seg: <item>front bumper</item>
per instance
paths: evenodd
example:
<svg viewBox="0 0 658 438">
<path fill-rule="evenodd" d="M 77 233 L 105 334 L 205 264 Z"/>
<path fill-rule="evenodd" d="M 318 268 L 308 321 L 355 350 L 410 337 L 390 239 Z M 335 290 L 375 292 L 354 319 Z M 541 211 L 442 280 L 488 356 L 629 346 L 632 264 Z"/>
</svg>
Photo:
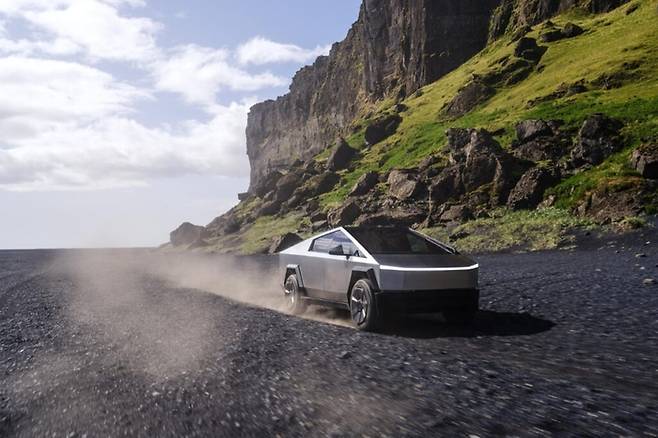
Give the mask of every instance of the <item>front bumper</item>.
<svg viewBox="0 0 658 438">
<path fill-rule="evenodd" d="M 438 312 L 448 310 L 477 310 L 479 307 L 479 289 L 449 289 L 447 290 L 422 290 L 400 291 L 384 291 L 376 292 L 376 296 L 379 305 L 386 310 L 403 313 L 427 313 Z"/>
</svg>

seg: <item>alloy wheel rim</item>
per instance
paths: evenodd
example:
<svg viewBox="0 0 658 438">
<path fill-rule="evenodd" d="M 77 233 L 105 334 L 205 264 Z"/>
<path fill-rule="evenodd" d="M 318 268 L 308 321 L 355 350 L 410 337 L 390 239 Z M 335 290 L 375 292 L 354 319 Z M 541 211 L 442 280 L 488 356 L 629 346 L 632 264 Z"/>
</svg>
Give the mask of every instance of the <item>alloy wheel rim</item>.
<svg viewBox="0 0 658 438">
<path fill-rule="evenodd" d="M 290 280 L 289 279 L 286 283 L 284 290 L 285 290 L 286 297 L 291 308 L 294 307 L 296 299 L 295 288 L 294 282 Z"/>
<path fill-rule="evenodd" d="M 368 316 L 369 306 L 367 295 L 362 287 L 356 287 L 352 294 L 351 299 L 351 303 L 350 307 L 352 319 L 354 321 L 359 325 L 363 324 Z"/>
</svg>

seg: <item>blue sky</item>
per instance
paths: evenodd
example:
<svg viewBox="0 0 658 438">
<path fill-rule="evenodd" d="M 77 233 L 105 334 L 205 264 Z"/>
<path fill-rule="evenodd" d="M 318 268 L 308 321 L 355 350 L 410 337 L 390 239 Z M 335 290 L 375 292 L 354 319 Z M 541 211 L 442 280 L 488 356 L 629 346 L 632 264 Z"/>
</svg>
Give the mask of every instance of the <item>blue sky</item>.
<svg viewBox="0 0 658 438">
<path fill-rule="evenodd" d="M 168 233 L 184 220 L 204 224 L 236 203 L 236 193 L 247 189 L 248 173 L 244 134 L 247 110 L 253 103 L 285 93 L 293 73 L 343 38 L 357 16 L 360 0 L 341 0 L 336 2 L 272 1 L 59 0 L 0 0 L 0 248 L 151 246 L 167 241 Z"/>
</svg>

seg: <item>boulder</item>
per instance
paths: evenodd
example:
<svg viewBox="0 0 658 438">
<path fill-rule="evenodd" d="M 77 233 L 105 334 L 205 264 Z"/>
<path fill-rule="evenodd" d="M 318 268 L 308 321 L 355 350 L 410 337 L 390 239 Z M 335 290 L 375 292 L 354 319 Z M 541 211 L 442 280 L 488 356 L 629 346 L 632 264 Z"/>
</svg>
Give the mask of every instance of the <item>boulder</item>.
<svg viewBox="0 0 658 438">
<path fill-rule="evenodd" d="M 333 189 L 335 185 L 339 182 L 340 178 L 336 173 L 331 171 L 327 171 L 319 175 L 317 175 L 309 179 L 305 186 L 312 195 L 315 196 L 326 193 Z"/>
<path fill-rule="evenodd" d="M 432 186 L 432 200 L 440 202 L 446 200 L 446 196 L 454 198 L 462 194 L 470 192 L 491 183 L 491 200 L 495 205 L 506 200 L 509 192 L 517 182 L 519 177 L 531 164 L 527 162 L 516 158 L 503 150 L 487 130 L 452 128 L 447 131 L 448 142 L 447 146 L 450 153 L 450 161 L 456 165 L 443 170 Z"/>
<path fill-rule="evenodd" d="M 553 128 L 554 124 L 543 120 L 535 120 L 531 119 L 522 121 L 516 124 L 515 128 L 518 142 L 521 143 L 532 140 L 537 137 L 554 135 L 554 131 Z"/>
<path fill-rule="evenodd" d="M 387 208 L 375 213 L 365 214 L 358 218 L 356 225 L 371 226 L 386 226 L 390 225 L 409 226 L 422 222 L 425 218 L 427 214 L 420 209 L 413 207 L 409 207 L 405 208 Z"/>
<path fill-rule="evenodd" d="M 188 222 L 183 222 L 180 226 L 170 233 L 170 241 L 172 245 L 176 247 L 185 245 L 189 245 L 205 237 L 205 228 Z"/>
<path fill-rule="evenodd" d="M 394 170 L 390 172 L 387 182 L 389 185 L 389 194 L 393 197 L 399 200 L 406 200 L 413 197 L 418 193 L 420 185 L 415 174 L 409 171 L 401 170 Z"/>
<path fill-rule="evenodd" d="M 555 136 L 557 137 L 543 137 L 527 142 L 515 147 L 514 151 L 514 155 L 520 159 L 534 161 L 532 162 L 549 161 L 556 162 L 568 153 L 571 146 L 571 139 L 567 137 Z"/>
<path fill-rule="evenodd" d="M 462 166 L 452 166 L 442 170 L 440 174 L 434 179 L 433 179 L 429 189 L 431 202 L 435 204 L 442 204 L 452 198 L 455 198 L 463 194 L 463 186 L 461 182 L 461 178 Z"/>
<path fill-rule="evenodd" d="M 512 143 L 513 153 L 516 157 L 525 160 L 530 160 L 535 162 L 542 161 L 557 161 L 562 157 L 567 154 L 572 145 L 572 140 L 569 134 L 561 132 L 559 128 L 561 121 L 527 120 L 517 123 L 516 128 L 517 139 Z"/>
<path fill-rule="evenodd" d="M 316 211 L 312 213 L 309 216 L 310 221 L 313 222 L 326 221 L 327 217 L 327 214 L 321 211 Z"/>
<path fill-rule="evenodd" d="M 240 201 L 244 201 L 248 199 L 252 195 L 248 192 L 241 192 L 243 193 L 238 193 L 238 200 Z"/>
<path fill-rule="evenodd" d="M 301 177 L 294 172 L 290 172 L 284 176 L 279 179 L 276 185 L 274 200 L 278 201 L 280 203 L 287 201 L 291 196 L 296 189 L 300 186 L 301 182 Z"/>
<path fill-rule="evenodd" d="M 333 150 L 327 162 L 327 169 L 332 171 L 341 170 L 347 168 L 349 164 L 356 154 L 357 150 L 351 147 L 345 140 L 341 138 L 338 142 L 337 146 Z"/>
<path fill-rule="evenodd" d="M 311 213 L 316 211 L 319 209 L 320 205 L 318 200 L 316 199 L 311 199 L 306 201 L 305 206 L 305 210 L 307 213 Z"/>
<path fill-rule="evenodd" d="M 276 185 L 279 180 L 284 175 L 278 171 L 272 171 L 265 176 L 255 188 L 254 186 L 253 193 L 258 197 L 262 198 L 268 193 L 276 189 Z"/>
<path fill-rule="evenodd" d="M 257 212 L 257 217 L 268 216 L 274 215 L 274 214 L 278 213 L 281 208 L 282 203 L 276 200 L 273 200 L 264 202 Z"/>
<path fill-rule="evenodd" d="M 295 233 L 287 233 L 283 235 L 276 238 L 272 243 L 268 251 L 271 255 L 282 251 L 302 241 L 303 239 Z"/>
<path fill-rule="evenodd" d="M 232 215 L 228 215 L 224 224 L 223 229 L 224 234 L 231 234 L 236 232 L 240 230 L 241 224 L 239 220 L 234 216 Z"/>
<path fill-rule="evenodd" d="M 204 234 L 207 236 L 220 236 L 234 233 L 240 230 L 243 221 L 249 221 L 249 218 L 241 215 L 237 215 L 235 207 L 222 215 L 213 219 L 210 223 L 206 225 Z"/>
<path fill-rule="evenodd" d="M 507 201 L 507 207 L 514 209 L 531 209 L 536 207 L 542 201 L 545 190 L 550 187 L 558 181 L 557 175 L 553 171 L 539 167 L 535 167 L 527 171 L 520 179 L 511 191 Z"/>
<path fill-rule="evenodd" d="M 523 37 L 518 40 L 514 50 L 514 55 L 521 58 L 534 62 L 538 62 L 546 51 L 546 47 L 538 46 L 535 38 Z"/>
<path fill-rule="evenodd" d="M 346 203 L 330 212 L 328 216 L 328 221 L 331 226 L 342 226 L 352 224 L 361 214 L 361 209 L 357 203 L 353 200 L 347 200 Z"/>
<path fill-rule="evenodd" d="M 540 40 L 543 42 L 551 42 L 559 40 L 565 38 L 565 36 L 562 31 L 563 30 L 557 29 L 552 29 L 542 33 L 540 36 Z"/>
<path fill-rule="evenodd" d="M 439 219 L 442 222 L 458 222 L 460 223 L 474 218 L 473 214 L 469 207 L 464 205 L 452 205 L 447 208 L 440 214 Z"/>
<path fill-rule="evenodd" d="M 451 117 L 459 117 L 467 113 L 488 99 L 495 94 L 495 89 L 484 83 L 478 80 L 475 80 L 470 82 L 459 90 L 457 94 L 444 108 L 444 112 Z"/>
<path fill-rule="evenodd" d="M 658 179 L 658 143 L 651 143 L 642 145 L 633 151 L 631 158 L 631 164 L 633 168 L 645 178 L 654 179 Z"/>
<path fill-rule="evenodd" d="M 395 133 L 402 120 L 401 116 L 397 114 L 392 114 L 374 120 L 365 130 L 365 140 L 368 145 L 373 145 L 387 138 Z"/>
<path fill-rule="evenodd" d="M 575 167 L 580 167 L 584 165 L 597 165 L 604 161 L 607 157 L 623 148 L 623 144 L 619 132 L 622 127 L 622 123 L 603 114 L 595 114 L 588 117 L 584 122 L 579 132 L 576 144 L 571 153 L 572 163 Z"/>
<path fill-rule="evenodd" d="M 501 147 L 486 130 L 452 128 L 447 131 L 448 143 L 448 148 L 450 152 L 450 160 L 455 163 L 462 164 L 460 179 L 465 193 L 477 188 L 485 184 L 493 181 L 499 164 L 499 159 L 504 153 Z"/>
<path fill-rule="evenodd" d="M 360 196 L 365 194 L 369 192 L 378 184 L 379 180 L 379 172 L 370 171 L 372 172 L 367 172 L 360 177 L 350 191 L 349 196 Z"/>
<path fill-rule="evenodd" d="M 562 31 L 562 34 L 567 38 L 571 38 L 580 35 L 584 33 L 584 29 L 577 25 L 573 23 L 569 22 L 565 26 Z"/>
</svg>

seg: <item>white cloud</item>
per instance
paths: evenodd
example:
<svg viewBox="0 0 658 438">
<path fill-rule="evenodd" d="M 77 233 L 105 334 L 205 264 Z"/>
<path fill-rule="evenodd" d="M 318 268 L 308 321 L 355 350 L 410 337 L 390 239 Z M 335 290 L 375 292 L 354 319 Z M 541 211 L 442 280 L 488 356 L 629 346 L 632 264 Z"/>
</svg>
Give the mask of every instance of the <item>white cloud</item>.
<svg viewBox="0 0 658 438">
<path fill-rule="evenodd" d="M 278 43 L 262 37 L 255 37 L 238 47 L 237 54 L 238 61 L 242 64 L 248 64 L 261 65 L 271 63 L 279 63 L 288 62 L 305 63 L 313 60 L 319 56 L 328 54 L 330 50 L 331 46 L 319 46 L 313 49 L 305 49 L 295 45 Z"/>
<path fill-rule="evenodd" d="M 9 119 L 26 117 L 46 123 L 72 120 L 83 121 L 106 116 L 112 114 L 129 112 L 135 100 L 149 97 L 148 93 L 126 84 L 115 81 L 111 75 L 95 68 L 72 62 L 12 56 L 0 59 L 0 121 L 5 121 Z M 7 139 L 6 135 L 1 135 L 0 141 Z"/>
<path fill-rule="evenodd" d="M 153 63 L 152 68 L 156 87 L 161 90 L 182 94 L 187 102 L 209 105 L 215 102 L 216 94 L 223 88 L 240 91 L 253 91 L 268 87 L 282 86 L 288 83 L 287 79 L 272 74 L 268 72 L 253 74 L 229 64 L 229 51 L 222 49 L 213 49 L 192 45 L 186 45 L 174 49 L 169 58 Z"/>
<path fill-rule="evenodd" d="M 140 6 L 145 4 L 141 1 L 129 0 L 0 0 L 0 13 L 10 17 L 20 17 L 41 31 L 49 34 L 53 40 L 59 41 L 60 46 L 65 44 L 69 49 L 67 53 L 71 53 L 73 47 L 93 59 L 125 60 L 130 61 L 145 61 L 158 56 L 155 35 L 162 26 L 149 18 L 141 17 L 127 17 L 120 14 L 118 8 L 123 5 Z M 33 43 L 35 48 L 49 47 L 42 36 L 38 41 Z M 47 53 L 55 53 L 51 50 L 43 50 Z"/>
<path fill-rule="evenodd" d="M 286 85 L 290 80 L 265 71 L 253 72 L 250 66 L 278 62 L 307 62 L 329 48 L 306 50 L 290 44 L 281 44 L 255 37 L 235 50 L 211 48 L 190 44 L 167 49 L 158 46 L 155 37 L 161 26 L 150 18 L 125 16 L 122 8 L 144 6 L 144 0 L 0 0 L 0 190 L 80 190 L 145 185 L 157 178 L 190 175 L 205 175 L 246 177 L 249 173 L 244 136 L 248 109 L 255 99 L 223 105 L 217 103 L 217 96 L 223 89 L 244 93 Z M 200 106 L 207 116 L 202 120 L 180 120 L 170 125 L 145 125 L 138 110 L 139 101 L 157 99 L 157 90 L 180 94 L 187 103 Z M 139 83 L 149 83 L 149 89 L 139 88 L 118 79 L 90 62 L 98 60 L 114 61 L 108 68 L 112 71 L 117 62 L 127 62 L 136 67 Z M 22 31 L 21 39 L 10 35 L 16 23 Z"/>
<path fill-rule="evenodd" d="M 36 53 L 40 53 L 59 56 L 73 55 L 80 50 L 79 46 L 67 39 L 57 38 L 53 40 L 45 41 L 36 41 L 24 39 L 17 40 L 13 40 L 5 38 L 0 38 L 0 53 L 15 54 L 24 56 L 28 56 Z"/>
</svg>

